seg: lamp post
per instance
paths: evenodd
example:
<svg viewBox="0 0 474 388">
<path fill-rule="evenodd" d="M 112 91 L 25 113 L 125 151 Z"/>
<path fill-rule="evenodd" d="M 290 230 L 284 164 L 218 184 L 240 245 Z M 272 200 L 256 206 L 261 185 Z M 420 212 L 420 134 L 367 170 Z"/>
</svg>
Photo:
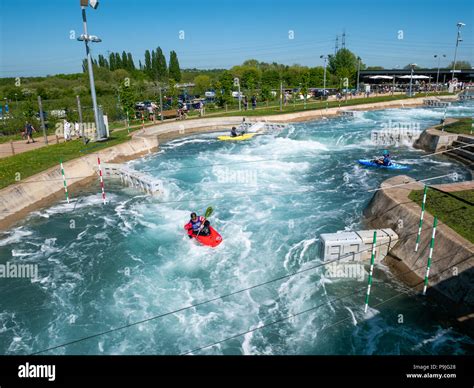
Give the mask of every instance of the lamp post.
<svg viewBox="0 0 474 388">
<path fill-rule="evenodd" d="M 102 135 L 101 131 L 102 127 L 102 120 L 99 120 L 99 113 L 96 94 L 92 62 L 90 50 L 89 46 L 89 42 L 99 43 L 102 40 L 96 36 L 88 34 L 87 30 L 86 9 L 89 4 L 93 9 L 97 9 L 99 4 L 97 0 L 80 0 L 80 5 L 82 10 L 82 14 L 84 33 L 76 40 L 80 41 L 84 41 L 86 50 L 87 61 L 88 65 L 88 69 L 92 100 L 97 134 L 97 140 L 101 140 L 106 139 Z"/>
<path fill-rule="evenodd" d="M 238 88 L 238 99 L 239 107 L 239 111 L 241 111 L 241 96 L 240 85 L 240 81 L 238 77 L 235 77 L 234 80 L 234 86 L 237 86 Z"/>
<path fill-rule="evenodd" d="M 361 58 L 359 57 L 357 57 L 358 63 L 357 80 L 357 85 L 356 89 L 357 91 L 357 95 L 359 92 L 359 84 L 360 72 Z"/>
<path fill-rule="evenodd" d="M 459 44 L 462 40 L 460 31 L 461 27 L 465 26 L 465 23 L 459 22 L 457 24 L 458 31 L 457 29 L 457 36 L 455 49 L 453 65 L 452 74 L 452 80 L 454 80 L 456 63 L 457 51 Z"/>
<path fill-rule="evenodd" d="M 409 97 L 412 97 L 412 83 L 414 68 L 418 65 L 416 64 L 410 64 L 411 72 L 410 78 L 409 91 Z"/>
<path fill-rule="evenodd" d="M 437 74 L 436 81 L 436 90 L 438 90 L 439 75 L 440 71 L 440 63 L 441 57 L 444 57 L 445 59 L 446 55 L 444 54 L 440 55 L 436 54 L 435 56 L 434 54 L 434 58 L 438 58 Z"/>
<path fill-rule="evenodd" d="M 324 59 L 324 67 L 323 84 L 323 97 L 327 96 L 326 95 L 326 77 L 327 61 L 330 56 L 331 55 L 321 55 L 320 58 Z"/>
</svg>

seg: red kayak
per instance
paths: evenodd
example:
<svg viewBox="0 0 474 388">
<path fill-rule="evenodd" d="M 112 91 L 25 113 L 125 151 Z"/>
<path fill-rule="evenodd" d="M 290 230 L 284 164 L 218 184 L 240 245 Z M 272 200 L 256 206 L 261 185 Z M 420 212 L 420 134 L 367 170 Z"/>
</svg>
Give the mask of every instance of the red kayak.
<svg viewBox="0 0 474 388">
<path fill-rule="evenodd" d="M 222 238 L 220 234 L 211 226 L 209 226 L 210 233 L 208 236 L 200 235 L 193 235 L 192 233 L 192 229 L 188 230 L 188 235 L 194 238 L 200 242 L 202 244 L 207 246 L 214 247 L 218 246 L 222 241 Z"/>
</svg>

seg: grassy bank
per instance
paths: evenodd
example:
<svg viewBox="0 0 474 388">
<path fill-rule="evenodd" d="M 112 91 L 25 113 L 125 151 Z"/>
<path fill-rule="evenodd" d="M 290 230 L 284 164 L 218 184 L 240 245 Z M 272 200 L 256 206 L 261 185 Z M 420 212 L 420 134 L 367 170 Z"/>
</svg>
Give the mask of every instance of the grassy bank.
<svg viewBox="0 0 474 388">
<path fill-rule="evenodd" d="M 303 112 L 311 110 L 319 110 L 329 108 L 342 108 L 364 104 L 392 101 L 399 100 L 404 100 L 412 98 L 418 98 L 428 96 L 450 95 L 447 93 L 443 93 L 439 94 L 435 93 L 430 93 L 426 94 L 420 94 L 413 97 L 409 97 L 401 94 L 397 95 L 388 95 L 365 98 L 354 98 L 342 99 L 339 101 L 308 101 L 305 108 L 304 102 L 299 102 L 295 104 L 290 102 L 280 110 L 279 103 L 273 103 L 268 106 L 262 106 L 263 103 L 255 110 L 250 109 L 246 111 L 240 111 L 236 110 L 227 112 L 221 111 L 214 113 L 206 114 L 206 116 L 238 116 L 242 115 L 247 116 L 274 115 L 282 114 L 286 113 Z"/>
<path fill-rule="evenodd" d="M 130 139 L 122 122 L 118 123 L 111 123 L 110 127 L 116 129 L 112 132 L 111 139 L 106 142 L 85 146 L 78 140 L 65 143 L 55 144 L 5 158 L 0 159 L 0 189 L 16 182 L 15 178 L 19 172 L 22 180 L 58 164 L 60 157 L 65 161 L 80 157 L 88 153 L 93 152 L 122 143 Z M 363 104 L 401 100 L 412 98 L 405 95 L 395 95 L 393 96 L 382 96 L 366 98 L 357 98 L 339 101 L 321 102 L 322 101 L 307 103 L 305 108 L 303 103 L 294 104 L 289 104 L 280 111 L 278 105 L 257 108 L 256 110 L 240 111 L 232 111 L 228 112 L 222 111 L 211 114 L 207 114 L 203 117 L 223 117 L 240 115 L 251 116 L 274 115 L 320 109 L 339 107 L 343 108 Z M 141 121 L 135 119 L 131 124 L 131 130 L 135 130 L 141 128 Z M 154 125 L 147 120 L 146 126 Z M 194 116 L 189 119 L 191 120 L 198 117 Z M 157 121 L 155 125 L 159 125 Z"/>
<path fill-rule="evenodd" d="M 469 241 L 474 243 L 474 205 L 470 205 L 444 193 L 428 189 L 426 205 L 426 210 L 431 214 L 447 225 Z M 474 204 L 474 190 L 467 190 L 451 193 L 454 195 Z M 421 206 L 423 194 L 423 190 L 418 190 L 410 192 L 409 198 Z"/>
<path fill-rule="evenodd" d="M 64 143 L 56 144 L 22 153 L 9 157 L 0 159 L 0 189 L 16 182 L 17 176 L 21 180 L 55 166 L 59 166 L 59 160 L 67 161 L 73 159 L 128 141 L 130 137 L 126 131 L 113 131 L 109 140 L 104 142 L 90 143 L 86 145 L 79 139 Z"/>
<path fill-rule="evenodd" d="M 472 118 L 468 117 L 466 118 L 459 118 L 457 122 L 450 124 L 446 125 L 443 129 L 447 132 L 461 134 L 471 134 L 473 131 L 473 122 Z"/>
</svg>

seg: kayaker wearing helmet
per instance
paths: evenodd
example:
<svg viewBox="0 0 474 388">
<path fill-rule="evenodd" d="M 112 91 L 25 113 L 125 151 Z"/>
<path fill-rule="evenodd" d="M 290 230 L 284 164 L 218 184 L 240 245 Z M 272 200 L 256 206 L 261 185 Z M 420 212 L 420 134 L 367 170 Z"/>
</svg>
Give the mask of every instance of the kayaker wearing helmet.
<svg viewBox="0 0 474 388">
<path fill-rule="evenodd" d="M 190 220 L 184 227 L 188 232 L 189 237 L 192 238 L 192 235 L 196 235 L 198 234 L 204 236 L 209 236 L 210 232 L 209 228 L 210 224 L 208 220 L 207 220 L 202 216 L 198 216 L 194 211 L 190 216 Z"/>
<path fill-rule="evenodd" d="M 390 154 L 388 150 L 384 150 L 383 152 L 383 156 L 377 159 L 375 159 L 375 163 L 385 166 L 389 166 L 392 164 Z"/>
<path fill-rule="evenodd" d="M 232 127 L 230 134 L 231 137 L 235 137 L 244 135 L 246 132 L 247 131 L 243 130 L 239 133 L 237 133 L 237 131 L 236 127 Z"/>
</svg>

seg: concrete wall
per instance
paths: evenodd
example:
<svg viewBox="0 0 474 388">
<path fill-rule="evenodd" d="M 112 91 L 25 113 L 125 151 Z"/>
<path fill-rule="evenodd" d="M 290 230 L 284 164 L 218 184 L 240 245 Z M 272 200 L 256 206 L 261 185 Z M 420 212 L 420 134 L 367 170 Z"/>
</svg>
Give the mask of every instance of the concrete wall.
<svg viewBox="0 0 474 388">
<path fill-rule="evenodd" d="M 62 175 L 58 165 L 41 173 L 19 181 L 19 183 L 0 190 L 0 229 L 5 229 L 28 214 L 32 210 L 45 206 L 53 201 L 65 198 Z M 135 136 L 128 142 L 63 163 L 69 190 L 72 193 L 80 187 L 85 186 L 97 178 L 97 157 L 99 156 L 102 162 L 120 162 L 134 158 L 156 150 L 158 146 L 158 138 L 154 137 Z"/>
<path fill-rule="evenodd" d="M 159 143 L 173 138 L 187 136 L 197 133 L 227 129 L 242 122 L 244 116 L 216 117 L 207 117 L 189 120 L 168 122 L 149 127 L 134 134 L 133 139 L 126 143 L 100 151 L 101 162 L 120 162 L 138 157 L 157 149 Z M 64 198 L 62 177 L 57 166 L 24 180 L 19 183 L 0 190 L 0 230 L 5 229 L 26 216 L 29 212 Z M 82 177 L 80 178 L 68 178 L 68 186 L 71 192 L 79 187 L 87 184 L 94 180 L 96 175 L 97 155 L 93 154 L 64 163 L 66 176 Z M 270 116 L 253 116 L 246 121 L 294 122 L 299 121 L 312 120 L 323 117 L 335 116 L 346 108 L 342 102 L 341 108 L 333 108 L 322 110 L 309 110 L 305 112 L 287 113 Z M 351 110 L 362 110 L 381 109 L 397 107 L 409 107 L 422 105 L 423 97 L 400 101 L 393 101 L 365 104 L 350 107 Z"/>
<path fill-rule="evenodd" d="M 397 176 L 383 182 L 382 187 L 387 189 L 380 190 L 375 194 L 365 211 L 365 223 L 369 226 L 375 228 L 392 228 L 399 235 L 399 240 L 395 247 L 390 251 L 390 256 L 399 261 L 417 278 L 413 283 L 419 283 L 424 277 L 427 261 L 433 223 L 433 218 L 429 213 L 425 213 L 420 245 L 418 252 L 414 251 L 420 216 L 421 208 L 407 197 L 412 190 L 423 190 L 423 185 L 406 176 Z M 455 305 L 459 314 L 466 313 L 474 309 L 474 244 L 460 236 L 449 227 L 439 222 L 436 236 L 433 260 L 430 273 L 428 294 L 434 290 Z M 408 182 L 410 184 L 396 188 L 387 188 L 387 187 Z M 468 181 L 463 187 L 473 189 L 474 184 Z"/>
<path fill-rule="evenodd" d="M 430 128 L 422 132 L 419 138 L 414 144 L 414 147 L 422 149 L 428 152 L 436 152 L 441 150 L 445 150 L 455 141 L 456 141 L 459 135 L 447 132 L 444 132 L 438 129 L 434 128 Z"/>
</svg>

